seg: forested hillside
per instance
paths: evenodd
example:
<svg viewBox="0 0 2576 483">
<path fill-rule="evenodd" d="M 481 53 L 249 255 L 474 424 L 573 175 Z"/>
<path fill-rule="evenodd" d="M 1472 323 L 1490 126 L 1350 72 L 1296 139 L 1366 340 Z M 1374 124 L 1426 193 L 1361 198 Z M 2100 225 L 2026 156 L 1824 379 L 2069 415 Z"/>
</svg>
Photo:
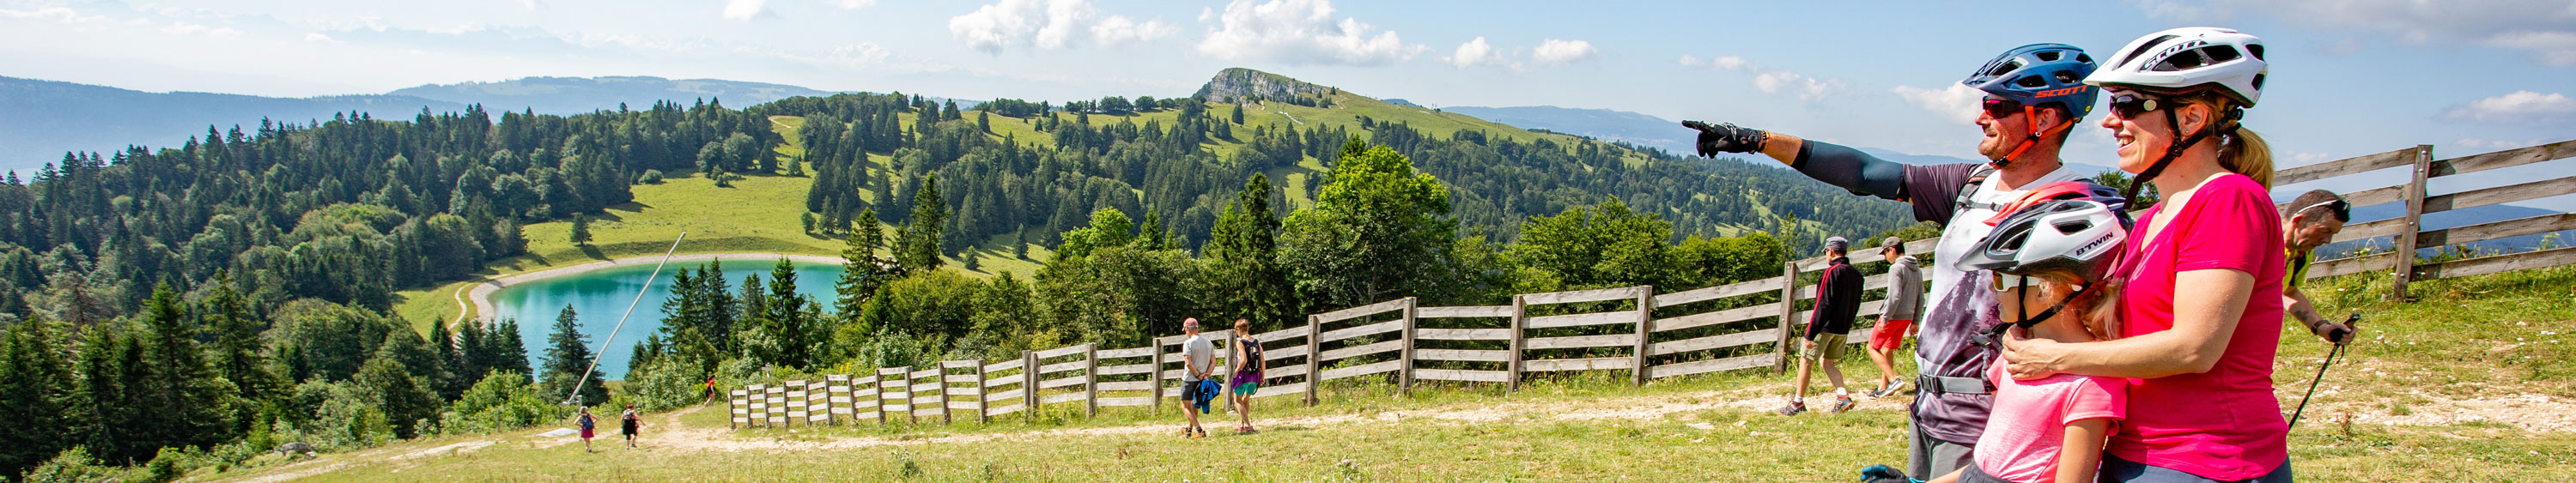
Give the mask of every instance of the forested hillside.
<svg viewBox="0 0 2576 483">
<path fill-rule="evenodd" d="M 779 276 L 734 285 L 701 269 L 663 307 L 661 330 L 638 348 L 626 393 L 593 395 L 664 408 L 690 400 L 699 382 L 772 370 L 889 366 L 1086 341 L 1129 344 L 1176 329 L 1179 318 L 1244 319 L 1272 328 L 1316 311 L 1411 295 L 1442 303 L 1486 303 L 1513 292 L 1639 284 L 1685 289 L 1765 276 L 1827 234 L 1859 237 L 1904 226 L 1899 205 L 1850 196 L 1783 171 L 1736 160 L 1697 160 L 1394 104 L 1257 71 L 1228 70 L 1193 98 L 1114 97 L 1059 103 L 1002 99 L 967 108 L 898 93 L 789 98 L 736 111 L 714 103 L 668 103 L 566 116 L 467 109 L 391 121 L 356 112 L 318 123 L 215 129 L 180 146 L 69 154 L 26 179 L 0 182 L 0 418 L 64 424 L 0 431 L 0 473 L 86 462 L 237 461 L 278 442 L 303 441 L 341 450 L 424 434 L 497 429 L 555 418 L 589 351 L 568 309 L 533 365 L 513 321 L 418 332 L 388 312 L 394 290 L 463 279 L 526 250 L 522 225 L 648 207 L 631 205 L 635 183 L 729 183 L 745 176 L 811 178 L 806 236 L 847 238 L 837 313 L 826 313 Z M 1052 247 L 1034 273 L 969 278 L 946 260 L 977 264 L 967 246 Z"/>
</svg>

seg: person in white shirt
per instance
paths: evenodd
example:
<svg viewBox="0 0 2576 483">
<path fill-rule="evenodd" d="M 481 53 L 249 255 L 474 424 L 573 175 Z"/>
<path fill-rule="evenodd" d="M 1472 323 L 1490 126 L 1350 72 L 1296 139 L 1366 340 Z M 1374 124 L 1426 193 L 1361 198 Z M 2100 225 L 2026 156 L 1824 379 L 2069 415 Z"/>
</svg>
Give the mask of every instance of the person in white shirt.
<svg viewBox="0 0 2576 483">
<path fill-rule="evenodd" d="M 1185 402 L 1182 408 L 1187 418 L 1187 425 L 1184 429 L 1184 438 L 1203 438 L 1206 434 L 1199 420 L 1200 415 L 1209 411 L 1209 403 L 1215 395 L 1203 381 L 1214 375 L 1213 344 L 1201 335 L 1199 321 L 1191 317 L 1183 322 L 1184 333 L 1189 336 L 1182 344 L 1185 365 L 1182 396 Z"/>
</svg>

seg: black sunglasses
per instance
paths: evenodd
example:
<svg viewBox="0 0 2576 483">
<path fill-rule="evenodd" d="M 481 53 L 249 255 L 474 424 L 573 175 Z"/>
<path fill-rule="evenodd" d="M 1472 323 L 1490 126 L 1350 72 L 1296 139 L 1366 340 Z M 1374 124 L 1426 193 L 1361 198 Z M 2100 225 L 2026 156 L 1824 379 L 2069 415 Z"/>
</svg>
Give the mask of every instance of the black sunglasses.
<svg viewBox="0 0 2576 483">
<path fill-rule="evenodd" d="M 1990 97 L 1983 100 L 1982 107 L 1988 116 L 1999 119 L 2009 117 L 2014 114 L 2021 113 L 2024 106 L 2020 103 L 2014 100 Z"/>
<path fill-rule="evenodd" d="M 2292 212 L 2293 216 L 2321 206 L 2327 208 L 2332 216 L 2339 222 L 2350 222 L 2350 210 L 2351 206 L 2347 200 L 2336 199 L 2301 208 Z"/>
<path fill-rule="evenodd" d="M 2111 115 L 2121 119 L 2133 119 L 2146 113 L 2153 112 L 2168 106 L 2159 99 L 2142 95 L 2140 94 L 2115 94 L 2108 105 Z"/>
</svg>

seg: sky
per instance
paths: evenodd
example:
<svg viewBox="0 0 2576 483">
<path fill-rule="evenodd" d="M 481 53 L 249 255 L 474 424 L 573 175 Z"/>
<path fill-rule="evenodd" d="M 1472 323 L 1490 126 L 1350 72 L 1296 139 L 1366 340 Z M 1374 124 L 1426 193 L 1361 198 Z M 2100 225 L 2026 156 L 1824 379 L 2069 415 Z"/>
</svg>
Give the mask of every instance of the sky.
<svg viewBox="0 0 2576 483">
<path fill-rule="evenodd" d="M 2576 139 L 2576 0 L 2155 0 L 2060 2 L 2006 9 L 1989 2 L 1609 2 L 1237 0 L 1229 2 L 1100 2 L 1088 0 L 651 0 L 605 1 L 540 0 L 131 2 L 108 0 L 0 0 L 0 75 L 96 84 L 149 91 L 199 91 L 291 97 L 379 93 L 411 86 L 530 77 L 636 75 L 766 82 L 833 90 L 913 93 L 967 99 L 1074 100 L 1114 95 L 1187 96 L 1221 68 L 1247 66 L 1379 98 L 1402 98 L 1430 106 L 1555 106 L 1633 111 L 1670 119 L 1724 121 L 1831 142 L 1925 154 L 1973 157 L 1975 93 L 1957 82 L 1997 53 L 2031 42 L 2069 43 L 2103 55 L 2142 35 L 2177 26 L 2225 26 L 2262 37 L 2269 48 L 2271 84 L 2245 124 L 2268 137 L 2283 168 L 2433 143 L 2440 158 Z M 2114 149 L 2095 112 L 2064 151 L 2070 161 L 2112 166 Z"/>
</svg>

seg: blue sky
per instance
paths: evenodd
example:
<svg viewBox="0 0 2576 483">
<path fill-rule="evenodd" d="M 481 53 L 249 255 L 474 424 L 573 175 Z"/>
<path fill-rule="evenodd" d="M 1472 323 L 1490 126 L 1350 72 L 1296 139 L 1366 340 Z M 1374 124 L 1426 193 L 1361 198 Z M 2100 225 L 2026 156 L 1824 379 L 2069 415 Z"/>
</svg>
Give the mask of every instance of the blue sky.
<svg viewBox="0 0 2576 483">
<path fill-rule="evenodd" d="M 583 2 L 563 0 L 121 2 L 68 0 L 0 0 L 0 75 L 91 83 L 151 91 L 183 90 L 285 96 L 377 93 L 414 85 L 549 76 L 641 75 L 771 82 L 831 90 L 899 91 L 960 98 L 1082 99 L 1111 95 L 1186 96 L 1219 68 L 1259 68 L 1376 97 L 1404 98 L 1432 106 L 1550 105 L 1635 111 L 1666 118 L 1729 121 L 1833 142 L 1970 158 L 1977 135 L 1965 119 L 1976 96 L 1955 83 L 1969 71 L 2002 50 L 2032 42 L 2063 42 L 2103 53 L 2145 33 L 2177 26 L 2222 25 L 2262 36 L 2271 47 L 2271 87 L 2246 124 L 2270 137 L 2285 167 L 2430 143 L 2445 157 L 2576 138 L 2576 1 L 2222 0 L 2059 2 L 2005 9 L 1992 2 L 1345 2 L 1286 0 L 1216 2 L 741 0 Z M 2070 160 L 2108 166 L 2113 156 L 2106 132 L 2087 124 L 2066 151 Z"/>
</svg>

